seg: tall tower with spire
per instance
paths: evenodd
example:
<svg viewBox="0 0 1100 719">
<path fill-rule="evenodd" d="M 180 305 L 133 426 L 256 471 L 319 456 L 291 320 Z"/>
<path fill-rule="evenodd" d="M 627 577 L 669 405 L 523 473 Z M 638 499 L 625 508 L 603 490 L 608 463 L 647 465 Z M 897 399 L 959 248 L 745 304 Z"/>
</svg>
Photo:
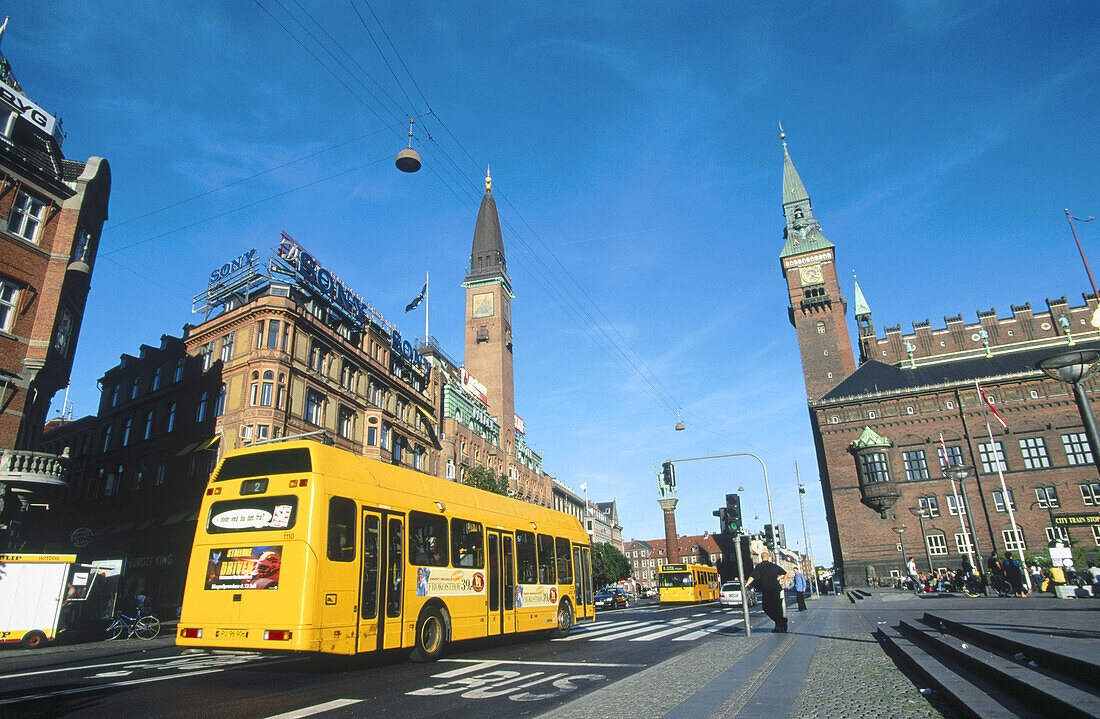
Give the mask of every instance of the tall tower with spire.
<svg viewBox="0 0 1100 719">
<path fill-rule="evenodd" d="M 855 304 L 854 313 L 857 324 L 859 337 L 859 361 L 861 365 L 873 357 L 873 350 L 876 345 L 876 336 L 870 308 L 857 281 L 854 280 L 855 296 Z"/>
<path fill-rule="evenodd" d="M 493 197 L 491 177 L 487 171 L 484 194 L 476 221 L 469 267 L 463 286 L 466 290 L 465 369 L 486 387 L 489 413 L 500 423 L 500 442 L 505 455 L 505 466 L 512 466 L 515 455 L 515 431 L 512 332 L 510 311 L 513 295 L 506 267 L 505 254 L 496 203 Z"/>
<path fill-rule="evenodd" d="M 856 366 L 849 333 L 845 318 L 847 303 L 841 293 L 835 262 L 835 246 L 823 236 L 819 224 L 813 216 L 809 197 L 788 153 L 785 135 L 781 128 L 781 137 L 784 153 L 783 192 L 783 210 L 786 222 L 784 234 L 785 242 L 780 255 L 781 267 L 789 292 L 789 318 L 797 332 L 808 398 L 816 401 L 856 370 Z"/>
</svg>

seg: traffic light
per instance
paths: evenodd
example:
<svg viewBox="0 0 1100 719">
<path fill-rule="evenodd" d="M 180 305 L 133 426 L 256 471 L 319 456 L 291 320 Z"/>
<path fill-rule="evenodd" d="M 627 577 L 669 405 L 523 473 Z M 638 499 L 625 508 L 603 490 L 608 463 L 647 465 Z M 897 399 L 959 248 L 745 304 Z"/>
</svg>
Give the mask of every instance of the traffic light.
<svg viewBox="0 0 1100 719">
<path fill-rule="evenodd" d="M 667 487 L 674 488 L 675 486 L 675 480 L 674 467 L 672 461 L 665 461 L 662 465 L 662 481 Z"/>
<path fill-rule="evenodd" d="M 731 534 L 736 535 L 740 534 L 742 529 L 742 517 L 740 499 L 738 494 L 734 493 L 725 495 L 727 516 L 723 522 L 723 531 L 727 531 Z"/>
<path fill-rule="evenodd" d="M 723 507 L 713 513 L 720 518 L 720 533 L 723 535 L 729 535 L 728 512 L 728 508 Z"/>
<path fill-rule="evenodd" d="M 776 547 L 775 538 L 775 528 L 770 524 L 766 524 L 764 528 L 765 532 L 766 543 L 769 549 L 774 553 Z"/>
</svg>

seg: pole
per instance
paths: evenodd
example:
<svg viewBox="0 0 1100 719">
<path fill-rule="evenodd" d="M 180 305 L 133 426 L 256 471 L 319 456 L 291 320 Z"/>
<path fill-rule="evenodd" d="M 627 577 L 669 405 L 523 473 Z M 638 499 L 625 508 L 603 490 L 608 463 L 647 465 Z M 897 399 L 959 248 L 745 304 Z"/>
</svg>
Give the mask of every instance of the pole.
<svg viewBox="0 0 1100 719">
<path fill-rule="evenodd" d="M 990 447 L 996 465 L 1001 486 L 1013 531 L 1013 535 L 1017 542 L 1017 550 L 1027 590 L 1031 592 L 1031 586 L 1029 574 L 1026 570 L 1027 564 L 1020 541 L 1022 533 L 1015 521 L 1012 504 L 1009 500 L 1009 493 L 1004 478 L 1002 464 L 997 454 L 996 448 L 986 410 L 986 404 L 977 380 L 974 381 L 979 393 L 979 401 L 981 405 L 987 429 Z M 1006 554 L 1009 551 L 1006 543 Z"/>
<path fill-rule="evenodd" d="M 924 520 L 924 511 L 922 507 L 922 512 L 917 514 L 922 532 L 922 539 L 924 546 L 930 574 L 935 574 L 935 571 L 933 567 L 929 548 L 927 542 L 927 537 Z"/>
<path fill-rule="evenodd" d="M 809 540 L 804 503 L 804 496 L 805 490 L 800 480 L 797 460 L 795 463 L 796 481 L 798 485 L 800 504 L 804 534 L 804 540 L 806 548 L 806 552 L 810 563 L 810 572 L 812 576 L 811 591 L 812 596 L 818 596 L 816 576 L 816 570 Z"/>
<path fill-rule="evenodd" d="M 1095 464 L 1100 471 L 1100 434 L 1098 434 L 1096 422 L 1086 393 L 1080 381 L 1072 384 L 1075 398 L 1093 456 Z"/>
<path fill-rule="evenodd" d="M 977 565 L 975 565 L 972 551 L 973 537 L 971 537 L 971 541 L 967 541 L 965 545 L 967 557 L 971 567 L 976 571 Z M 951 483 L 952 496 L 954 497 L 956 507 L 963 506 L 960 500 L 953 477 L 950 481 Z M 959 513 L 960 528 L 965 539 L 967 537 L 968 531 L 963 518 L 963 513 Z M 968 511 L 967 516 L 970 516 Z"/>
<path fill-rule="evenodd" d="M 740 456 L 749 456 L 754 458 L 761 464 L 763 472 L 766 493 L 768 505 L 769 520 L 773 528 L 773 537 L 776 530 L 776 525 L 774 520 L 772 500 L 766 467 L 762 459 L 753 453 L 744 452 L 724 454 L 667 460 L 672 463 L 679 462 L 704 460 Z M 773 546 L 768 548 L 773 554 L 775 551 L 775 547 Z"/>
<path fill-rule="evenodd" d="M 895 528 L 895 530 L 899 537 L 899 541 L 901 548 L 903 566 L 901 574 L 903 578 L 909 575 L 908 574 L 906 556 L 904 541 L 903 537 L 904 529 L 899 530 Z"/>
<path fill-rule="evenodd" d="M 425 344 L 427 344 L 430 338 L 429 331 L 429 309 L 430 305 L 428 292 L 429 282 L 429 274 L 426 270 L 425 293 Z"/>
<path fill-rule="evenodd" d="M 746 583 L 747 579 L 744 573 L 743 560 L 741 550 L 741 539 L 740 535 L 734 535 L 734 552 L 735 552 L 741 589 L 743 616 L 745 627 L 746 636 L 751 636 L 751 625 L 750 625 Z"/>
<path fill-rule="evenodd" d="M 1097 288 L 1087 261 L 1073 223 L 1073 219 L 1078 219 L 1078 221 L 1087 222 L 1092 221 L 1092 216 L 1085 220 L 1073 217 L 1066 207 L 1065 212 L 1079 251 L 1093 290 L 1094 296 L 1099 301 L 1100 297 L 1097 292 Z"/>
</svg>

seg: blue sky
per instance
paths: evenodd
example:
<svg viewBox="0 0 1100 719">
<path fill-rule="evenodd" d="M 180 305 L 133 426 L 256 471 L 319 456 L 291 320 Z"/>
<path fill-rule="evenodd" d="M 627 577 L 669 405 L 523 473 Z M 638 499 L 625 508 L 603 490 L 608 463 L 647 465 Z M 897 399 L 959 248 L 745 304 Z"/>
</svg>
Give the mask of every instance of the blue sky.
<svg viewBox="0 0 1100 719">
<path fill-rule="evenodd" d="M 548 472 L 596 500 L 616 499 L 627 539 L 663 536 L 653 465 L 668 458 L 753 451 L 767 462 L 776 516 L 794 546 L 803 546 L 794 465 L 806 484 L 810 537 L 819 564 L 831 561 L 797 347 L 778 261 L 782 232 L 780 121 L 826 237 L 834 242 L 847 297 L 856 271 L 879 328 L 977 313 L 1066 295 L 1077 305 L 1088 285 L 1062 209 L 1097 215 L 1098 22 L 1095 3 L 588 3 L 372 3 L 388 39 L 364 3 L 287 0 L 229 3 L 48 2 L 0 4 L 12 18 L 1 46 L 30 99 L 64 119 L 67 157 L 107 156 L 114 172 L 111 202 L 71 382 L 74 417 L 96 412 L 96 380 L 124 354 L 200 320 L 189 309 L 212 268 L 254 246 L 266 252 L 285 229 L 410 336 L 423 333 L 423 313 L 402 314 L 430 271 L 430 329 L 450 355 L 462 358 L 463 280 L 486 166 L 491 166 L 514 290 L 516 406 Z M 767 517 L 760 467 L 749 457 L 680 465 L 678 529 L 687 535 L 717 528 L 711 513 L 740 483 L 748 526 L 759 529 Z M 425 169 L 411 176 L 394 170 L 393 157 L 406 141 L 407 117 L 430 109 L 414 130 Z M 1082 240 L 1100 263 L 1100 226 L 1082 225 Z M 677 406 L 688 430 L 674 433 Z"/>
</svg>

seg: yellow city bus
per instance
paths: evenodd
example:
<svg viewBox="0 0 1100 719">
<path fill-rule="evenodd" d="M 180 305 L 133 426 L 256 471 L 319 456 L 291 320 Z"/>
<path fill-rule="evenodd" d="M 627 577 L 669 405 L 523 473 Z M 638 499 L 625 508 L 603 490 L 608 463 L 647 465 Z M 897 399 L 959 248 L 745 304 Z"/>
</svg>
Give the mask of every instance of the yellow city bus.
<svg viewBox="0 0 1100 719">
<path fill-rule="evenodd" d="M 719 576 L 716 570 L 709 566 L 693 564 L 665 564 L 658 568 L 658 593 L 660 603 L 687 602 L 691 603 L 714 601 L 718 598 L 720 586 Z"/>
<path fill-rule="evenodd" d="M 409 647 L 415 660 L 435 660 L 449 641 L 540 630 L 563 636 L 574 623 L 594 620 L 590 541 L 576 517 L 366 458 L 315 442 L 298 440 L 232 451 L 223 459 L 205 489 L 188 570 L 176 645 L 194 647 L 352 654 Z"/>
</svg>

